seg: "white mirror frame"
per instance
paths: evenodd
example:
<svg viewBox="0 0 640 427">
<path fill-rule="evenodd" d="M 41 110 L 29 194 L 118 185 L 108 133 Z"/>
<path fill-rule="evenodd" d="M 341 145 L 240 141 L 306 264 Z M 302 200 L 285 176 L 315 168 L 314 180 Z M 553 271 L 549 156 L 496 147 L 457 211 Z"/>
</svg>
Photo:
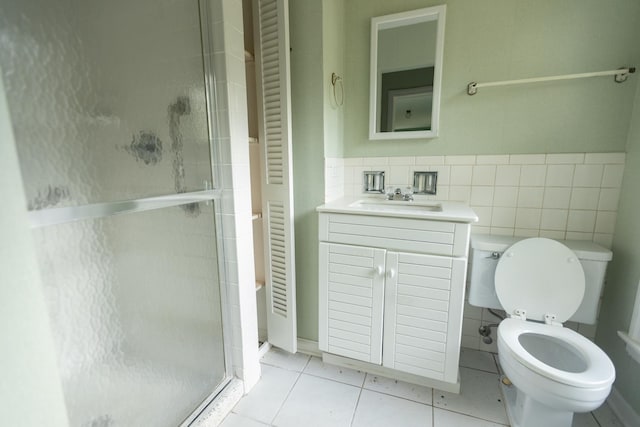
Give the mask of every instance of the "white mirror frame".
<svg viewBox="0 0 640 427">
<path fill-rule="evenodd" d="M 446 4 L 432 7 L 420 9 L 372 18 L 371 29 L 370 96 L 369 127 L 369 140 L 404 139 L 433 138 L 438 136 L 439 128 L 439 120 L 444 42 L 444 35 Z M 385 132 L 377 132 L 377 126 L 378 102 L 377 98 L 378 72 L 377 68 L 378 58 L 378 30 L 415 24 L 428 21 L 437 21 L 437 34 L 435 55 L 433 89 L 432 119 L 431 130 L 425 131 Z"/>
</svg>

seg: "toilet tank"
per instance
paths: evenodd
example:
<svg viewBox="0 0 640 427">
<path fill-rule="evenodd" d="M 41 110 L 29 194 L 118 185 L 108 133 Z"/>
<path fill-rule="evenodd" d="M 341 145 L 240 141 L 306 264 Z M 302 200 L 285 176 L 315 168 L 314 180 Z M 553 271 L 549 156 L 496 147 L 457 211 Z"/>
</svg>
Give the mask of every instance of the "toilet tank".
<svg viewBox="0 0 640 427">
<path fill-rule="evenodd" d="M 503 310 L 495 291 L 494 278 L 496 266 L 501 255 L 507 248 L 525 237 L 516 237 L 492 235 L 471 234 L 470 279 L 468 299 L 470 304 L 481 307 Z M 599 300 L 602 292 L 607 264 L 612 258 L 612 252 L 596 243 L 585 241 L 556 240 L 573 250 L 580 261 L 585 274 L 585 293 L 582 302 L 576 313 L 568 320 L 583 323 L 592 324 L 596 323 Z"/>
</svg>

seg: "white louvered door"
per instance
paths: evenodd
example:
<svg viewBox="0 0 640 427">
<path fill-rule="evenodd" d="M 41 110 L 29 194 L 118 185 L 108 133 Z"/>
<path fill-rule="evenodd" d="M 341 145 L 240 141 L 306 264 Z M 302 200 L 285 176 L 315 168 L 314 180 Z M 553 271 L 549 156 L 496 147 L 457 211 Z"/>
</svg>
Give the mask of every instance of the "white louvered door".
<svg viewBox="0 0 640 427">
<path fill-rule="evenodd" d="M 382 344 L 384 292 L 385 250 L 374 248 L 344 245 L 321 242 L 319 249 L 319 350 L 355 359 L 377 364 L 382 363 Z"/>
<path fill-rule="evenodd" d="M 458 371 L 458 358 L 464 294 L 462 286 L 452 284 L 464 283 L 466 259 L 438 256 L 397 252 L 387 252 L 387 272 L 385 289 L 384 350 L 383 366 L 419 375 L 450 382 L 456 382 Z"/>
<path fill-rule="evenodd" d="M 264 223 L 265 260 L 267 300 L 268 339 L 271 344 L 293 353 L 297 350 L 294 242 L 291 131 L 288 8 L 287 0 L 253 0 L 258 102 L 258 113 L 261 150 L 262 203 Z"/>
</svg>

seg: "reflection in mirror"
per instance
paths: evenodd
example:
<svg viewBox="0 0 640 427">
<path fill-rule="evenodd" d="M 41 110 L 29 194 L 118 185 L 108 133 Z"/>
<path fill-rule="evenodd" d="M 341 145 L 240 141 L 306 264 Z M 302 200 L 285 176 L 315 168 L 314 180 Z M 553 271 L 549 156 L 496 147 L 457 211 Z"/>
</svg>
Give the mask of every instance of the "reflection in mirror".
<svg viewBox="0 0 640 427">
<path fill-rule="evenodd" d="M 370 135 L 370 139 L 426 138 L 437 136 L 438 126 L 445 6 L 434 7 L 379 17 L 372 18 L 371 52 Z"/>
</svg>

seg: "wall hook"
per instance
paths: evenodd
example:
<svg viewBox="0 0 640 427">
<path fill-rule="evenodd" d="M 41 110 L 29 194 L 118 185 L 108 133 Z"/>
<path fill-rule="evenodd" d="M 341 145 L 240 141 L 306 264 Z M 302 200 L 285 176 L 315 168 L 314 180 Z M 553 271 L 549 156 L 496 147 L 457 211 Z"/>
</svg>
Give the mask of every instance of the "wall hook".
<svg viewBox="0 0 640 427">
<path fill-rule="evenodd" d="M 342 77 L 338 75 L 334 72 L 332 72 L 331 79 L 334 101 L 337 106 L 342 106 L 344 102 L 344 88 L 343 81 Z M 339 83 L 340 87 L 339 89 L 340 95 L 340 102 L 338 99 L 336 87 Z"/>
</svg>

